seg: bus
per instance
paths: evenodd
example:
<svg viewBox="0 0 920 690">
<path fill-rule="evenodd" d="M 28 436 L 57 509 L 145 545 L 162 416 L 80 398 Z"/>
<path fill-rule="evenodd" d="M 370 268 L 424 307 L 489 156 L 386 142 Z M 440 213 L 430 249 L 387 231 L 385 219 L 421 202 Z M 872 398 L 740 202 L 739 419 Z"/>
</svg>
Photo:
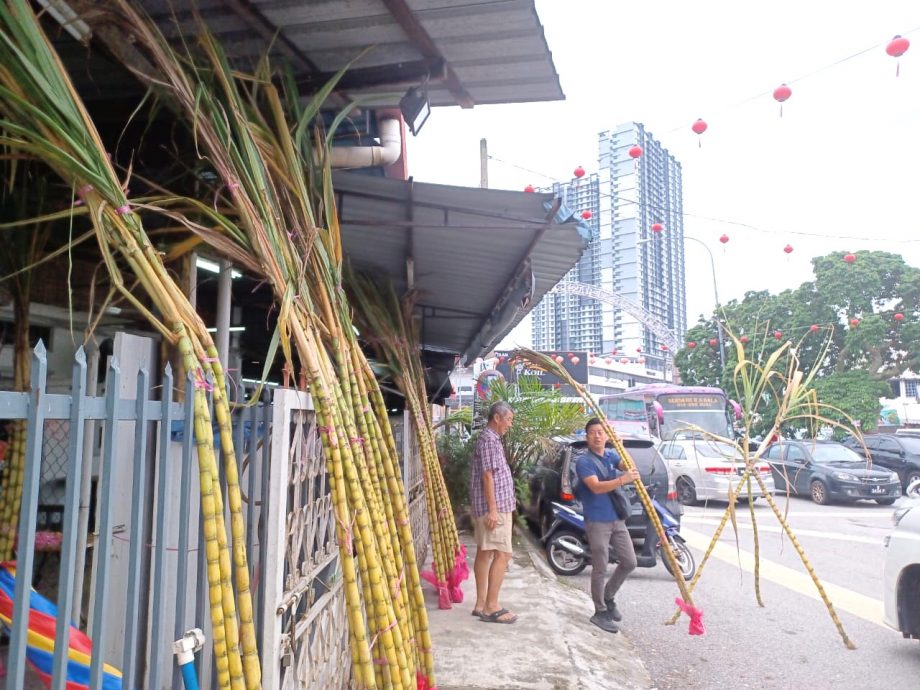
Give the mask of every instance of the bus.
<svg viewBox="0 0 920 690">
<path fill-rule="evenodd" d="M 741 408 L 735 401 L 729 400 L 721 388 L 696 386 L 681 386 L 663 383 L 638 386 L 621 393 L 601 396 L 598 400 L 599 406 L 616 431 L 626 435 L 647 435 L 659 441 L 672 440 L 679 436 L 692 437 L 694 429 L 698 433 L 704 432 L 731 439 L 735 437 L 734 421 L 741 418 Z"/>
</svg>

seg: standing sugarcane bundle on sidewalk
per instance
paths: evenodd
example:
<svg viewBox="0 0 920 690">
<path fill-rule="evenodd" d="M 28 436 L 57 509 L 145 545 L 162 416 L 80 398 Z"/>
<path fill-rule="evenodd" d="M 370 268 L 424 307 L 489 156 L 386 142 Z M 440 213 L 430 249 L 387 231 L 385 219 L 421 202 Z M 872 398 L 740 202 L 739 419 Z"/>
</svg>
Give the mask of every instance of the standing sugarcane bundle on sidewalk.
<svg viewBox="0 0 920 690">
<path fill-rule="evenodd" d="M 328 166 L 321 137 L 314 140 L 310 126 L 324 95 L 303 109 L 294 91 L 285 100 L 273 84 L 267 64 L 259 74 L 242 77 L 231 70 L 219 45 L 202 26 L 194 52 L 178 57 L 155 28 L 127 2 L 118 5 L 152 71 L 141 74 L 164 100 L 183 116 L 220 181 L 215 206 L 197 203 L 197 211 L 207 217 L 203 222 L 184 219 L 202 238 L 219 248 L 229 245 L 252 258 L 275 293 L 278 305 L 278 340 L 289 367 L 300 370 L 313 401 L 330 483 L 343 576 L 355 683 L 361 688 L 412 688 L 433 686 L 433 656 L 396 449 L 379 389 L 356 338 L 342 284 L 342 247 Z"/>
<path fill-rule="evenodd" d="M 178 347 L 184 367 L 199 380 L 194 397 L 194 429 L 199 461 L 199 474 L 214 651 L 219 688 L 259 688 L 260 669 L 254 631 L 245 541 L 234 529 L 233 558 L 237 569 L 232 568 L 207 393 L 211 389 L 223 449 L 232 525 L 242 524 L 241 503 L 225 385 L 214 344 L 199 316 L 166 269 L 161 256 L 148 238 L 136 208 L 131 206 L 101 138 L 27 0 L 9 0 L 0 10 L 0 142 L 8 149 L 42 161 L 79 196 L 92 223 L 112 284 L 170 343 Z M 155 313 L 132 292 L 138 285 L 154 307 Z"/>
<path fill-rule="evenodd" d="M 404 397 L 416 432 L 422 465 L 433 550 L 433 572 L 424 575 L 439 590 L 439 608 L 447 609 L 463 600 L 461 584 L 468 576 L 465 547 L 461 545 L 445 481 L 440 466 L 428 398 L 417 325 L 413 311 L 415 293 L 411 292 L 400 300 L 392 284 L 384 288 L 366 274 L 348 272 L 347 287 L 354 298 L 356 320 L 363 335 L 373 346 L 380 362 L 386 369 Z"/>
</svg>

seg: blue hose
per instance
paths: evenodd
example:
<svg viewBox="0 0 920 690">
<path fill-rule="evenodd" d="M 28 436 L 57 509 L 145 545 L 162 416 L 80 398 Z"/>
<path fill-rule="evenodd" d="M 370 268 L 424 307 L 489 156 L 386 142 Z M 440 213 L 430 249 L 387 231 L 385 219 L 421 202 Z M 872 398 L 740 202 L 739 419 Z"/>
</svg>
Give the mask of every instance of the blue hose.
<svg viewBox="0 0 920 690">
<path fill-rule="evenodd" d="M 197 676 L 196 674 L 194 661 L 179 665 L 185 688 L 185 690 L 199 690 L 199 686 Z"/>
</svg>

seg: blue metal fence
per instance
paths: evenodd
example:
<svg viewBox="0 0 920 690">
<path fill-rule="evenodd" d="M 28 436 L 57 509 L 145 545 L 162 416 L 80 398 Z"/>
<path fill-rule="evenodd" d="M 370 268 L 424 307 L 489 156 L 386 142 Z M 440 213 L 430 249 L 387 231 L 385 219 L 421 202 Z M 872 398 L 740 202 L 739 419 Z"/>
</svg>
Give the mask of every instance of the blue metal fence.
<svg viewBox="0 0 920 690">
<path fill-rule="evenodd" d="M 13 620 L 10 627 L 6 688 L 25 688 L 28 615 L 30 590 L 36 571 L 35 547 L 42 478 L 42 446 L 46 421 L 67 420 L 67 460 L 56 593 L 57 616 L 52 664 L 52 689 L 65 690 L 71 610 L 81 598 L 80 552 L 89 549 L 94 560 L 90 603 L 82 608 L 91 622 L 87 632 L 93 641 L 89 686 L 101 688 L 105 663 L 122 669 L 125 687 L 156 689 L 182 687 L 171 653 L 172 642 L 190 628 L 199 627 L 211 634 L 204 557 L 200 536 L 197 461 L 192 430 L 192 405 L 173 401 L 173 373 L 168 365 L 158 386 L 153 386 L 148 370 L 137 372 L 137 394 L 132 400 L 118 397 L 123 372 L 114 356 L 107 367 L 104 397 L 86 394 L 87 364 L 82 347 L 74 357 L 70 394 L 49 393 L 47 355 L 42 342 L 33 351 L 30 393 L 0 391 L 0 420 L 26 420 L 28 432 L 16 558 L 17 562 Z M 271 410 L 266 401 L 234 410 L 232 420 L 244 491 L 244 514 L 257 616 L 263 615 L 260 596 L 266 566 L 259 547 L 264 540 L 263 511 L 267 505 Z M 96 493 L 95 539 L 80 533 L 78 515 L 86 477 L 93 481 Z M 85 435 L 92 424 L 102 425 L 98 460 L 86 455 Z M 198 662 L 201 687 L 212 687 L 213 667 L 208 644 Z M 104 653 L 111 630 L 125 631 L 118 659 Z M 119 438 L 130 434 L 123 422 L 134 423 L 131 457 L 118 456 Z M 113 563 L 113 541 L 127 541 L 127 563 Z M 130 501 L 128 524 L 114 524 L 115 506 Z M 115 592 L 111 585 L 116 568 L 126 568 L 125 589 Z M 130 485 L 115 480 L 124 464 L 131 464 Z M 98 466 L 97 480 L 83 470 L 85 462 Z M 195 385 L 191 377 L 186 382 L 186 400 L 192 400 Z"/>
</svg>

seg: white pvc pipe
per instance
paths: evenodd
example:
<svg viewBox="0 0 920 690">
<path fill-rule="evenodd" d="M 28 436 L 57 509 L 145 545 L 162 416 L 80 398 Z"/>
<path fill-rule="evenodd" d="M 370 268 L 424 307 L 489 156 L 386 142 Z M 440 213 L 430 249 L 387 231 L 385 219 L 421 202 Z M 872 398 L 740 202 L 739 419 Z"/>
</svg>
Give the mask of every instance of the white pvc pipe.
<svg viewBox="0 0 920 690">
<path fill-rule="evenodd" d="M 381 144 L 377 146 L 371 146 L 355 147 L 341 146 L 332 147 L 329 152 L 330 165 L 334 168 L 357 168 L 386 166 L 396 162 L 400 157 L 402 150 L 401 121 L 393 118 L 386 118 L 379 121 L 379 136 Z"/>
</svg>

